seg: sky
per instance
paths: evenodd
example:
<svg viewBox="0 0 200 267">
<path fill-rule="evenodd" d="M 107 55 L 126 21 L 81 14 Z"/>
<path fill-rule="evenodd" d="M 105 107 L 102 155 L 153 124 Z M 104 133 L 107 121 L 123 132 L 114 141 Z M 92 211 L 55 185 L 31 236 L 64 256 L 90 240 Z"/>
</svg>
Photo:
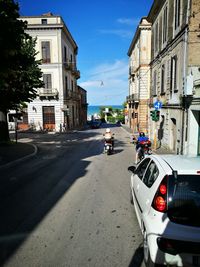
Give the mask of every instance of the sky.
<svg viewBox="0 0 200 267">
<path fill-rule="evenodd" d="M 153 2 L 153 0 L 18 0 L 20 11 L 20 15 L 25 16 L 40 15 L 51 11 L 54 15 L 60 15 L 63 19 L 78 46 L 77 67 L 81 74 L 81 77 L 77 83 L 87 91 L 87 101 L 89 105 L 122 105 L 125 101 L 129 91 L 128 88 L 128 58 L 127 53 L 132 40 L 141 17 L 147 16 Z"/>
</svg>

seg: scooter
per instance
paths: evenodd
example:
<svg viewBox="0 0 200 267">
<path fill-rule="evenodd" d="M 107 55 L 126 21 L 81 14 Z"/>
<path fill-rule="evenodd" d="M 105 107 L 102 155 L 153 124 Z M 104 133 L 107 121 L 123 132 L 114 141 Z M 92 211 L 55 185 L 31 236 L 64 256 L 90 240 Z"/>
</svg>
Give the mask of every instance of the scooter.
<svg viewBox="0 0 200 267">
<path fill-rule="evenodd" d="M 104 141 L 104 150 L 106 154 L 107 152 L 107 155 L 109 155 L 113 152 L 114 148 L 113 150 L 113 144 L 112 139 L 108 139 Z"/>
<path fill-rule="evenodd" d="M 140 144 L 140 148 L 138 153 L 138 157 L 140 161 L 144 158 L 145 158 L 146 155 L 150 155 L 152 154 L 151 145 L 151 141 L 149 140 L 145 141 L 141 141 Z"/>
</svg>

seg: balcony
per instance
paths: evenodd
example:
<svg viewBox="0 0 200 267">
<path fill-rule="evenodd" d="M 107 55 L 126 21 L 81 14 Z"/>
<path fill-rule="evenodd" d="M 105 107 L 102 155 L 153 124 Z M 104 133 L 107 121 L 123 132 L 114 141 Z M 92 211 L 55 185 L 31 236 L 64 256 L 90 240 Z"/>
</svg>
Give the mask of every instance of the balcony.
<svg viewBox="0 0 200 267">
<path fill-rule="evenodd" d="M 129 75 L 131 76 L 135 76 L 136 72 L 138 68 L 134 66 L 130 66 L 129 69 Z"/>
<path fill-rule="evenodd" d="M 80 95 L 76 92 L 69 90 L 67 90 L 66 99 L 67 100 L 80 100 Z"/>
<path fill-rule="evenodd" d="M 132 94 L 128 96 L 127 95 L 127 99 L 126 97 L 128 103 L 133 102 L 139 102 L 139 95 L 137 94 Z"/>
<path fill-rule="evenodd" d="M 80 72 L 81 71 L 77 70 L 76 64 L 72 64 L 72 73 L 75 77 L 77 79 L 81 78 L 80 77 Z"/>
<path fill-rule="evenodd" d="M 72 70 L 72 63 L 69 61 L 67 61 L 63 63 L 66 70 Z"/>
<path fill-rule="evenodd" d="M 70 70 L 77 80 L 78 79 L 80 78 L 80 72 L 78 69 L 77 71 L 76 64 L 71 62 L 72 61 L 66 61 L 68 62 L 64 62 L 64 66 L 66 70 Z"/>
<path fill-rule="evenodd" d="M 58 97 L 58 90 L 54 88 L 47 88 L 49 89 L 45 88 L 40 88 L 39 91 L 39 97 L 44 97 L 48 98 L 46 97 L 51 97 L 55 98 Z"/>
<path fill-rule="evenodd" d="M 78 70 L 74 70 L 73 69 L 72 74 L 74 74 L 76 79 L 79 79 L 80 77 L 80 71 Z"/>
</svg>

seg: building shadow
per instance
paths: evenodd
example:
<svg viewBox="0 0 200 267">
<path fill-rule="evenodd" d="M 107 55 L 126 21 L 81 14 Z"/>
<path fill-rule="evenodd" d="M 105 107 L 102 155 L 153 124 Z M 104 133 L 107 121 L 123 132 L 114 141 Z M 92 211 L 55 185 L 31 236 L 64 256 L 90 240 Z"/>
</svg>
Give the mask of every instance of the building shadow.
<svg viewBox="0 0 200 267">
<path fill-rule="evenodd" d="M 102 148 L 98 139 L 93 138 L 99 134 L 95 132 L 85 132 L 72 134 L 62 138 L 60 142 L 55 136 L 34 135 L 34 144 L 42 143 L 42 146 L 39 147 L 38 154 L 24 163 L 16 165 L 14 168 L 6 169 L 1 171 L 0 188 L 0 212 L 1 216 L 0 225 L 0 265 L 2 266 L 20 246 L 62 197 L 78 179 L 84 179 L 87 172 L 87 168 L 91 164 L 90 157 L 96 156 L 102 154 Z M 52 142 L 58 142 L 53 146 L 60 151 L 56 156 L 55 150 L 51 149 Z"/>
</svg>

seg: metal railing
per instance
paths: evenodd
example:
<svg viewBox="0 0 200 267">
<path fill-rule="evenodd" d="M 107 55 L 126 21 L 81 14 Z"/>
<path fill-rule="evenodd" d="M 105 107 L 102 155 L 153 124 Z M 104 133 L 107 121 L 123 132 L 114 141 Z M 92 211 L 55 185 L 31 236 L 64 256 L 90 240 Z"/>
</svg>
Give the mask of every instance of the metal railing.
<svg viewBox="0 0 200 267">
<path fill-rule="evenodd" d="M 43 97 L 52 96 L 57 96 L 58 94 L 58 90 L 54 88 L 40 88 L 39 91 L 39 95 L 40 97 L 45 96 Z"/>
</svg>

